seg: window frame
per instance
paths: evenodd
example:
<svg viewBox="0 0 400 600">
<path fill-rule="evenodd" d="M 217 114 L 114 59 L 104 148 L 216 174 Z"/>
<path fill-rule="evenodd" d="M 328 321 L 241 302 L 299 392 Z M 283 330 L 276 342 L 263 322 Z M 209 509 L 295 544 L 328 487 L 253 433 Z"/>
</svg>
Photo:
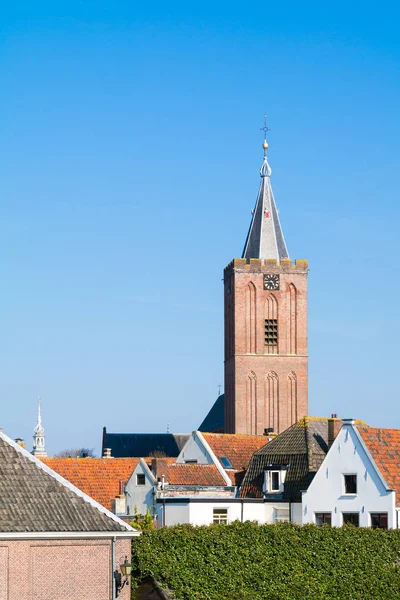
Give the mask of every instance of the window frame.
<svg viewBox="0 0 400 600">
<path fill-rule="evenodd" d="M 215 524 L 228 524 L 229 522 L 229 508 L 227 507 L 213 507 L 213 515 L 212 523 Z M 224 515 L 220 514 L 215 514 L 218 513 L 224 513 Z"/>
<path fill-rule="evenodd" d="M 146 485 L 146 477 L 144 473 L 137 473 L 136 476 L 136 486 L 142 487 Z M 143 477 L 143 483 L 139 483 L 139 476 L 142 480 Z"/>
<path fill-rule="evenodd" d="M 322 526 L 326 525 L 328 526 L 332 526 L 332 512 L 315 512 L 314 515 L 314 522 L 316 526 Z M 322 522 L 318 524 L 317 519 L 322 516 Z M 328 519 L 325 518 L 329 517 L 328 518 Z"/>
<path fill-rule="evenodd" d="M 343 511 L 342 514 L 342 525 L 351 525 L 355 527 L 359 527 L 360 525 L 360 514 L 359 512 L 351 511 Z M 358 518 L 358 523 L 357 525 L 353 523 L 345 523 L 345 516 L 347 516 L 348 515 L 356 515 Z"/>
<path fill-rule="evenodd" d="M 343 495 L 348 496 L 356 496 L 358 493 L 358 482 L 357 473 L 344 473 L 343 476 Z M 351 492 L 352 491 L 347 491 L 347 487 L 346 478 L 351 478 L 349 477 L 354 477 L 355 479 L 355 491 Z"/>
<path fill-rule="evenodd" d="M 274 348 L 278 346 L 279 334 L 278 319 L 264 319 L 264 347 L 272 347 Z"/>
<path fill-rule="evenodd" d="M 370 518 L 370 527 L 376 529 L 381 529 L 385 530 L 389 529 L 388 516 L 388 512 L 370 512 L 369 516 Z M 380 525 L 373 525 L 372 521 L 374 517 L 385 517 L 386 519 L 386 527 L 384 527 Z"/>
</svg>

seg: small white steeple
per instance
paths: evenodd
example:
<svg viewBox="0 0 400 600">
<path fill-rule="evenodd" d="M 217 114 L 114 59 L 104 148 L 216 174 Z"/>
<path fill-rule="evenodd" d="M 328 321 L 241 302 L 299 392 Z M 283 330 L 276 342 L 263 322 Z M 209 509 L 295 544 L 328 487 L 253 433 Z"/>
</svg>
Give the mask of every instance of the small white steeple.
<svg viewBox="0 0 400 600">
<path fill-rule="evenodd" d="M 38 397 L 38 411 L 37 424 L 34 429 L 34 437 L 33 435 L 34 442 L 32 455 L 46 457 L 47 455 L 45 448 L 45 436 L 44 429 L 42 425 L 41 416 L 41 411 L 40 407 L 41 401 Z"/>
</svg>

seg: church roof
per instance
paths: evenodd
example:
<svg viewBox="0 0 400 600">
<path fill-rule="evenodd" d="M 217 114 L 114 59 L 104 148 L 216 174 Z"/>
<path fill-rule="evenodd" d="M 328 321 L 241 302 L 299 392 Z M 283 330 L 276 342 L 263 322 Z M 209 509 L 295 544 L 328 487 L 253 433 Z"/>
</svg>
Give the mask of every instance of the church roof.
<svg viewBox="0 0 400 600">
<path fill-rule="evenodd" d="M 224 428 L 224 415 L 225 411 L 224 404 L 224 394 L 221 394 L 217 399 L 199 427 L 198 430 L 202 432 L 223 432 Z"/>
<path fill-rule="evenodd" d="M 177 457 L 190 435 L 186 434 L 158 433 L 107 433 L 105 426 L 103 429 L 103 440 L 102 444 L 103 454 L 105 448 L 111 448 L 111 454 L 113 458 L 130 457 L 147 457 L 156 455 L 156 454 L 168 457 Z"/>
<path fill-rule="evenodd" d="M 275 259 L 279 262 L 283 258 L 289 257 L 281 226 L 271 185 L 270 178 L 272 172 L 267 160 L 266 152 L 267 144 L 265 140 L 264 145 L 264 161 L 260 170 L 261 180 L 259 191 L 250 226 L 242 256 L 248 260 L 251 258 L 270 259 Z"/>
</svg>

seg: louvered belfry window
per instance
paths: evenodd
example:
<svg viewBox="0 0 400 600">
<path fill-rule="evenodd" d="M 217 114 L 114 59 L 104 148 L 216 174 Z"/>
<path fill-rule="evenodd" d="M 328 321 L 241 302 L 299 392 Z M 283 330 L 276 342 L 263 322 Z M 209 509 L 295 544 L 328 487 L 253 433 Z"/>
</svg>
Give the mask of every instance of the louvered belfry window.
<svg viewBox="0 0 400 600">
<path fill-rule="evenodd" d="M 278 319 L 265 319 L 265 346 L 278 346 Z"/>
</svg>

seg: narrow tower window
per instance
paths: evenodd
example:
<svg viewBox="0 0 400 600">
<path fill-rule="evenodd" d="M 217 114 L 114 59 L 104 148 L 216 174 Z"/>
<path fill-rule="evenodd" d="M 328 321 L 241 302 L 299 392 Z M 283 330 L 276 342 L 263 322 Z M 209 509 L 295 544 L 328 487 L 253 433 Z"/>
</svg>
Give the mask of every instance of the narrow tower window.
<svg viewBox="0 0 400 600">
<path fill-rule="evenodd" d="M 265 346 L 278 346 L 278 319 L 265 319 L 265 333 L 264 340 Z"/>
</svg>

